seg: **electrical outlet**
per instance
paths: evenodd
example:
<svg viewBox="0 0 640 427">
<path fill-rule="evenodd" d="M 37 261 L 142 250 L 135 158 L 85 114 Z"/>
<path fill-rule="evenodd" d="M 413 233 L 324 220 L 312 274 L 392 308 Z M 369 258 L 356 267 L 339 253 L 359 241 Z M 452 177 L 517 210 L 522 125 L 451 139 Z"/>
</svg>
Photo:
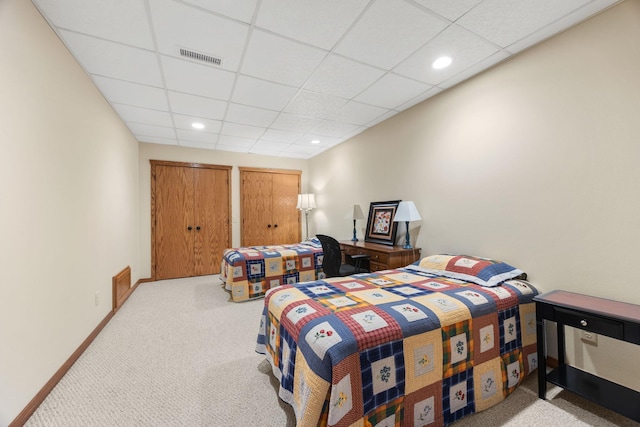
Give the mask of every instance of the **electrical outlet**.
<svg viewBox="0 0 640 427">
<path fill-rule="evenodd" d="M 581 333 L 581 340 L 586 343 L 592 345 L 597 346 L 597 334 L 596 334 L 592 332 L 583 330 Z"/>
<path fill-rule="evenodd" d="M 100 294 L 99 292 L 95 292 L 94 303 L 95 301 L 95 306 L 99 306 L 100 300 Z"/>
</svg>

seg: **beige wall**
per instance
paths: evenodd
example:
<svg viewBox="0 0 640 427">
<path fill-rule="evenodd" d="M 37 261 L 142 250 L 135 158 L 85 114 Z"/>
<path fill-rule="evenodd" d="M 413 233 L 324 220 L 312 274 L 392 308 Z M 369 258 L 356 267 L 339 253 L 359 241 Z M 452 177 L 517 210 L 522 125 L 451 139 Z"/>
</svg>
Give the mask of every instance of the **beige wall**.
<svg viewBox="0 0 640 427">
<path fill-rule="evenodd" d="M 111 278 L 128 265 L 138 263 L 139 210 L 138 205 L 138 144 L 30 2 L 23 0 L 0 0 L 0 148 L 2 164 L 0 168 L 0 348 L 0 426 L 11 422 L 111 310 Z M 94 304 L 95 292 L 100 294 L 98 307 Z"/>
<path fill-rule="evenodd" d="M 563 289 L 640 304 L 640 294 L 635 291 L 640 281 L 636 273 L 640 232 L 640 140 L 640 81 L 640 55 L 636 44 L 640 37 L 640 1 L 628 1 L 480 75 L 378 125 L 350 141 L 310 160 L 310 191 L 316 191 L 319 208 L 312 213 L 317 229 L 349 239 L 352 224 L 343 217 L 353 203 L 360 203 L 367 212 L 369 202 L 395 199 L 414 200 L 423 220 L 411 224 L 413 241 L 424 250 L 422 255 L 447 252 L 474 254 L 504 260 L 525 270 L 541 290 Z M 620 364 L 620 355 L 604 369 L 606 374 L 640 390 L 640 374 L 635 365 Z M 592 347 L 579 348 L 585 361 L 612 358 L 604 352 L 596 356 Z"/>
<path fill-rule="evenodd" d="M 240 198 L 239 167 L 254 167 L 278 169 L 298 170 L 302 171 L 301 180 L 301 187 L 303 192 L 307 189 L 308 160 L 291 159 L 223 151 L 219 151 L 153 144 L 140 143 L 139 158 L 140 199 L 141 207 L 141 224 L 140 235 L 141 249 L 142 277 L 151 277 L 151 235 L 150 212 L 150 160 L 166 160 L 184 162 L 193 162 L 232 166 L 231 182 L 232 198 L 232 247 L 240 247 Z M 304 227 L 303 216 L 301 220 L 302 227 Z"/>
</svg>

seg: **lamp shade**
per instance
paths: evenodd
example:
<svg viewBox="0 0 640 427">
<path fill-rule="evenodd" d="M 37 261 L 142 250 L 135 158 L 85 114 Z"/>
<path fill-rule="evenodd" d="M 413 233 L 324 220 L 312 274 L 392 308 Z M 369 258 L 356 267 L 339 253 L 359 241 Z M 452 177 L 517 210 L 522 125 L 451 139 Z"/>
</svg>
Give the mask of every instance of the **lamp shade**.
<svg viewBox="0 0 640 427">
<path fill-rule="evenodd" d="M 364 219 L 364 215 L 360 206 L 361 205 L 355 204 L 353 207 L 353 212 L 352 219 L 355 220 L 360 220 Z"/>
<path fill-rule="evenodd" d="M 315 208 L 316 208 L 315 195 L 313 194 L 299 194 L 298 197 L 296 208 L 302 210 L 311 210 Z"/>
<path fill-rule="evenodd" d="M 398 206 L 396 213 L 393 220 L 395 222 L 402 222 L 422 220 L 413 201 L 401 201 Z"/>
</svg>

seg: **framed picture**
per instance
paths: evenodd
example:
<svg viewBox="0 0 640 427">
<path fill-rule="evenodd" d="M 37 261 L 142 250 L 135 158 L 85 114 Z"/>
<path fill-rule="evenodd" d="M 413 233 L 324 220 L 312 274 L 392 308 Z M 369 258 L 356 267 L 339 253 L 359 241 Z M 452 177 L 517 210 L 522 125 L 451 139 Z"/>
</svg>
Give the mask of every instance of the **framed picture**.
<svg viewBox="0 0 640 427">
<path fill-rule="evenodd" d="M 378 243 L 392 246 L 395 244 L 398 222 L 392 222 L 400 201 L 372 202 L 370 205 L 365 238 L 366 242 Z"/>
</svg>

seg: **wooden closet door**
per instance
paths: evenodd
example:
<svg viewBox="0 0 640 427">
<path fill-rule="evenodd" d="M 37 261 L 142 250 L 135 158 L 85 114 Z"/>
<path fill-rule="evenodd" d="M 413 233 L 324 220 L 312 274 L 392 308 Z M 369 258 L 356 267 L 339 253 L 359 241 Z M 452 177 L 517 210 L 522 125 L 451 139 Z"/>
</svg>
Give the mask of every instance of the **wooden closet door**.
<svg viewBox="0 0 640 427">
<path fill-rule="evenodd" d="M 230 166 L 221 166 L 151 160 L 152 170 L 152 275 L 155 280 L 213 274 L 219 274 L 223 251 L 231 245 L 230 196 Z"/>
<path fill-rule="evenodd" d="M 241 208 L 242 220 L 242 246 L 269 245 L 272 240 L 272 231 L 274 227 L 272 220 L 272 209 L 271 204 L 273 183 L 272 174 L 261 172 L 243 172 L 242 177 L 242 204 Z"/>
<path fill-rule="evenodd" d="M 229 245 L 230 239 L 229 224 L 230 226 L 229 211 L 228 171 L 216 169 L 194 169 L 194 222 L 195 226 L 194 241 L 195 265 L 195 275 L 207 275 L 219 273 L 223 252 Z"/>
<path fill-rule="evenodd" d="M 297 203 L 297 196 L 300 191 L 300 171 L 269 169 L 245 168 L 240 167 L 241 185 L 241 246 L 248 246 L 282 244 L 299 242 L 301 238 L 300 219 L 299 211 L 295 208 Z"/>
<path fill-rule="evenodd" d="M 195 232 L 193 221 L 194 217 L 193 172 L 192 168 L 156 165 L 155 173 L 155 279 L 161 279 L 193 276 L 195 271 L 194 236 Z"/>
<path fill-rule="evenodd" d="M 273 231 L 273 241 L 278 244 L 291 243 L 296 243 L 301 241 L 300 232 L 301 228 L 300 217 L 300 211 L 295 208 L 299 191 L 300 185 L 299 175 L 281 174 L 273 174 L 272 219 L 277 226 Z"/>
</svg>

